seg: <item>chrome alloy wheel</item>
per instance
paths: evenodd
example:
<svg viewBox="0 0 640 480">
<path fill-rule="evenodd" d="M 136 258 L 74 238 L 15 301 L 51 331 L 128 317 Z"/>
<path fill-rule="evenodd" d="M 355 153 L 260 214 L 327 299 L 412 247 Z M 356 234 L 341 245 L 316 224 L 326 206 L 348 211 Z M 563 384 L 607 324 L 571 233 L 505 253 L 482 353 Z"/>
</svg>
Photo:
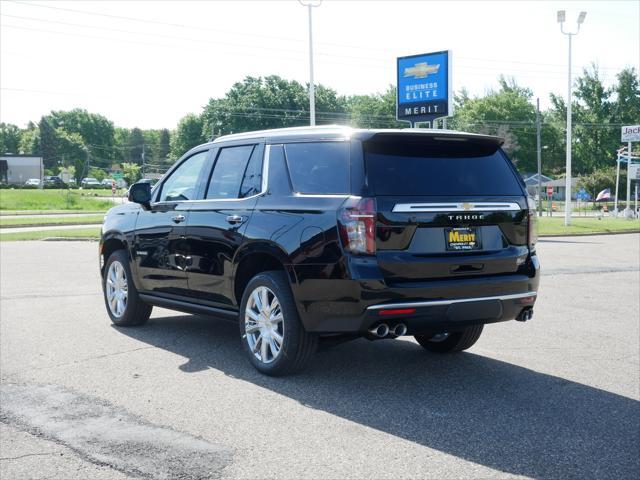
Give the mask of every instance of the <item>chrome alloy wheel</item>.
<svg viewBox="0 0 640 480">
<path fill-rule="evenodd" d="M 260 362 L 267 364 L 272 362 L 281 354 L 284 338 L 284 321 L 281 306 L 275 294 L 268 287 L 260 286 L 251 293 L 245 308 L 245 332 L 247 343 L 253 354 Z"/>
<path fill-rule="evenodd" d="M 106 282 L 106 293 L 108 306 L 112 314 L 116 317 L 121 317 L 124 313 L 126 309 L 128 294 L 128 284 L 125 270 L 122 264 L 118 261 L 113 261 L 110 265 L 107 273 Z"/>
</svg>

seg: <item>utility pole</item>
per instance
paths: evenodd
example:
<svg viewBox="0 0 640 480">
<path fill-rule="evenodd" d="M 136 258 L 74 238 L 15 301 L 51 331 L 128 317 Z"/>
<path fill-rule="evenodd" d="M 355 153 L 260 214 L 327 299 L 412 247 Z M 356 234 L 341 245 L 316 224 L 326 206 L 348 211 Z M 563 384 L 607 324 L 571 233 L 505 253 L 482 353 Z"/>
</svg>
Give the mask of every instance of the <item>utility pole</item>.
<svg viewBox="0 0 640 480">
<path fill-rule="evenodd" d="M 536 107 L 536 122 L 537 150 L 537 163 L 538 183 L 537 187 L 538 201 L 538 213 L 541 218 L 542 214 L 542 209 L 541 186 L 541 135 L 540 112 L 540 105 L 539 98 L 537 98 Z"/>
<path fill-rule="evenodd" d="M 143 144 L 142 147 L 141 159 L 142 161 L 142 178 L 145 178 L 145 144 Z"/>
</svg>

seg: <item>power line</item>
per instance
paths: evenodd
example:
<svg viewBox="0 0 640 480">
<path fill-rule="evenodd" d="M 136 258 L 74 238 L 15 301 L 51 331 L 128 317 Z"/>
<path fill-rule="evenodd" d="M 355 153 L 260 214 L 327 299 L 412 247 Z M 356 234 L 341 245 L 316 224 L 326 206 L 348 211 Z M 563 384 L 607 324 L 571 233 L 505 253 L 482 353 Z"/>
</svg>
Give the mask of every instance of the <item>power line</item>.
<svg viewBox="0 0 640 480">
<path fill-rule="evenodd" d="M 282 41 L 303 43 L 306 41 L 300 38 L 269 35 L 220 29 L 190 24 L 184 24 L 168 22 L 95 12 L 48 5 L 36 4 L 11 0 L 5 0 L 18 5 L 50 9 L 119 20 L 124 20 L 148 24 L 167 26 L 191 30 L 196 30 L 249 37 L 272 39 Z M 564 72 L 566 65 L 540 62 L 529 62 L 517 60 L 496 59 L 460 56 L 456 58 L 475 61 L 519 64 L 526 65 L 545 66 L 556 67 Z M 388 48 L 380 48 L 349 44 L 329 42 L 318 42 L 319 44 L 347 48 L 373 51 L 388 52 Z M 134 32 L 103 27 L 91 26 L 90 28 L 95 28 L 140 34 L 145 34 L 170 38 L 180 38 L 185 40 L 211 43 L 213 42 L 202 39 L 198 40 L 181 37 L 176 37 L 148 32 Z M 44 20 L 28 17 L 21 17 L 13 15 L 3 15 L 5 16 L 72 25 L 83 26 L 78 24 L 49 20 Z M 319 53 L 328 56 L 341 56 L 347 58 L 378 60 L 378 57 L 349 56 L 337 54 Z M 224 44 L 233 45 L 254 49 L 260 46 L 255 44 L 247 45 L 216 42 Z M 620 70 L 623 68 L 613 67 L 599 67 L 600 70 Z M 284 51 L 299 52 L 295 50 L 276 48 Z M 580 68 L 587 68 L 591 65 L 574 67 Z"/>
</svg>

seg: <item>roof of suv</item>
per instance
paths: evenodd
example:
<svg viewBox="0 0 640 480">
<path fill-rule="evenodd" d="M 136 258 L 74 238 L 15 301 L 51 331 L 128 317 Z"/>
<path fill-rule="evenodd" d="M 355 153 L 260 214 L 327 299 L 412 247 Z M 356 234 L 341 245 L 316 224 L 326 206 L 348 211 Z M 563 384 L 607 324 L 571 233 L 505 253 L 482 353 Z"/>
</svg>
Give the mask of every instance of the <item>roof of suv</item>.
<svg viewBox="0 0 640 480">
<path fill-rule="evenodd" d="M 401 135 L 437 137 L 444 140 L 451 139 L 460 139 L 475 140 L 502 145 L 504 140 L 500 137 L 448 130 L 412 128 L 400 129 L 357 129 L 346 126 L 334 125 L 325 126 L 303 127 L 297 127 L 256 131 L 225 135 L 217 138 L 212 142 L 213 144 L 230 141 L 246 140 L 256 138 L 263 138 L 269 143 L 291 140 L 298 141 L 305 139 L 311 139 L 315 140 L 324 139 L 349 138 L 355 137 L 365 141 L 375 136 Z"/>
</svg>

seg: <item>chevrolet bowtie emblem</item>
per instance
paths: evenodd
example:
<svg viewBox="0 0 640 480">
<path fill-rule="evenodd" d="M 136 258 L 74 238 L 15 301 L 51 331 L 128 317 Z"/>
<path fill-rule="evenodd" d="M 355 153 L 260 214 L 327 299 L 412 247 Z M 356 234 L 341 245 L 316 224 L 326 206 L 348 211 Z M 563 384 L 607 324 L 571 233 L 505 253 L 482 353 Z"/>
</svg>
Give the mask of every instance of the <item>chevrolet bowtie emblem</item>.
<svg viewBox="0 0 640 480">
<path fill-rule="evenodd" d="M 413 67 L 408 67 L 404 69 L 403 77 L 410 77 L 412 76 L 417 79 L 420 78 L 424 78 L 431 74 L 437 73 L 439 69 L 440 64 L 430 65 L 426 62 L 416 63 Z"/>
<path fill-rule="evenodd" d="M 463 203 L 460 205 L 462 209 L 467 210 L 471 210 L 473 208 L 473 204 L 467 203 Z"/>
</svg>

